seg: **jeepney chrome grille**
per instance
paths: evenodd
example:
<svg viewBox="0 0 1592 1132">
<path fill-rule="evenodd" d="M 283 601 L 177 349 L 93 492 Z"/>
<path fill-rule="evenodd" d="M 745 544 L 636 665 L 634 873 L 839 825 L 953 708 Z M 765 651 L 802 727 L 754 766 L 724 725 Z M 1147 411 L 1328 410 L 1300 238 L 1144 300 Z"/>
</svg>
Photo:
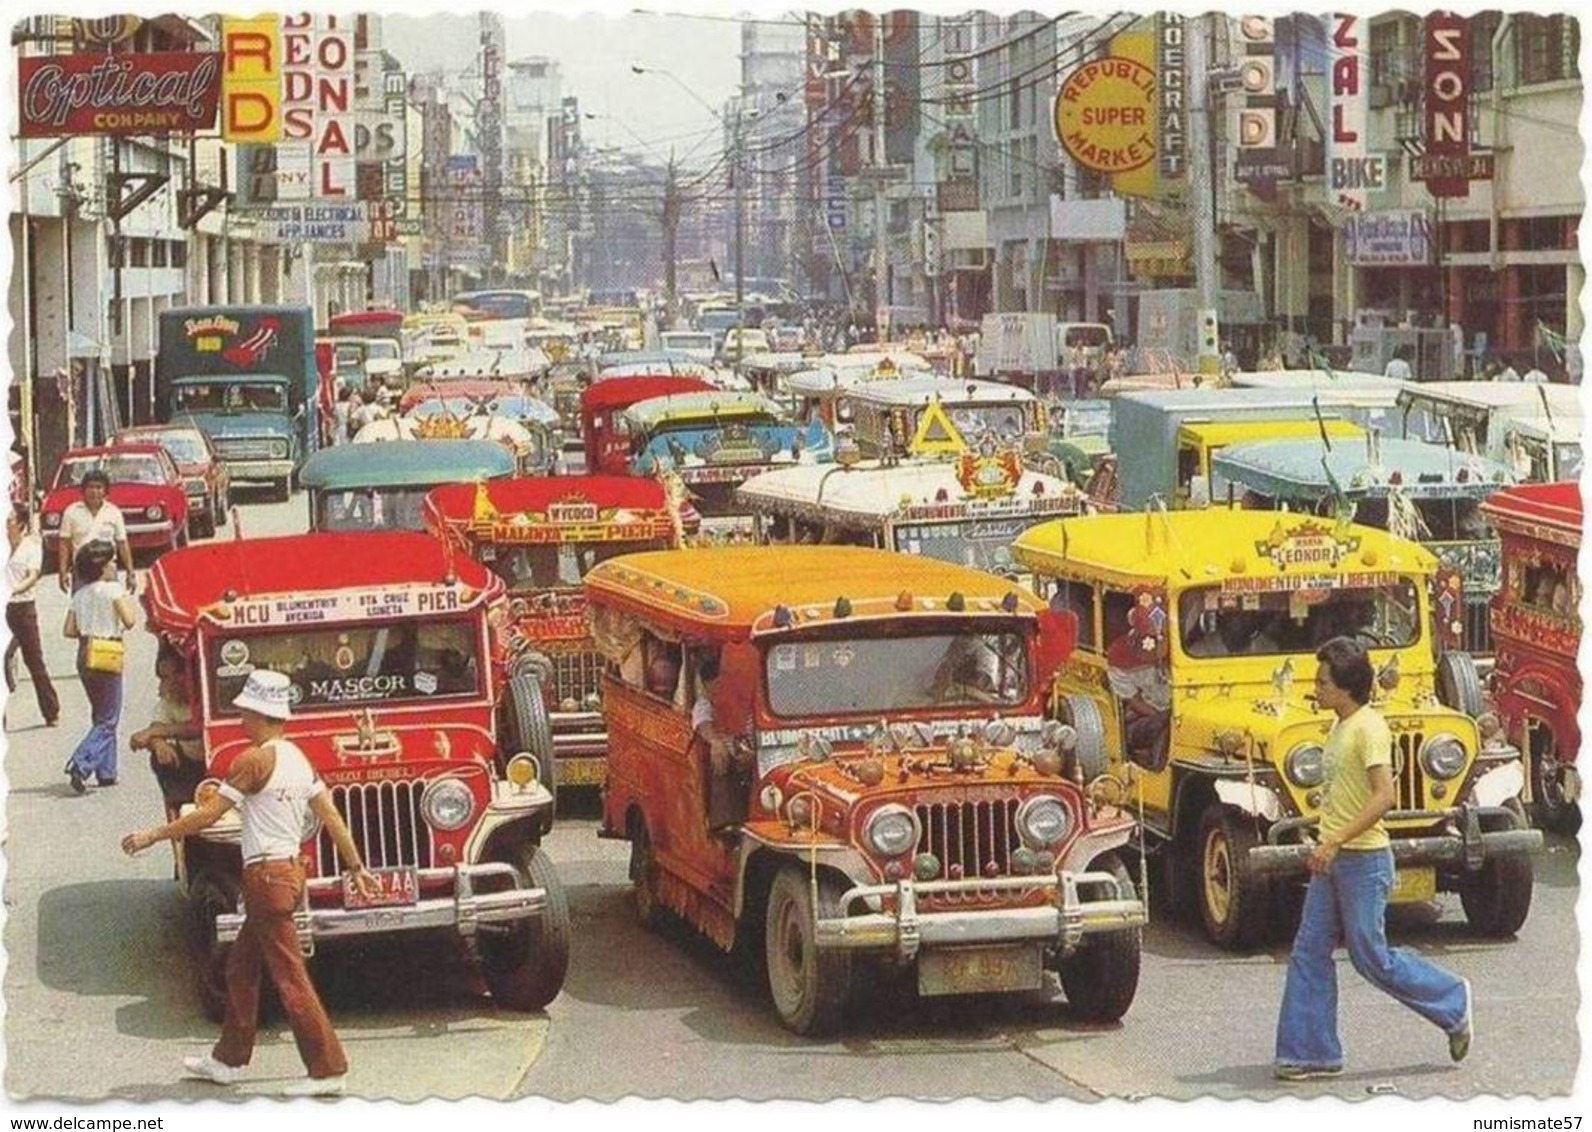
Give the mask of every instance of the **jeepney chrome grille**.
<svg viewBox="0 0 1592 1132">
<path fill-rule="evenodd" d="M 221 439 L 214 442 L 219 455 L 226 460 L 272 459 L 272 441 L 268 439 Z"/>
<path fill-rule="evenodd" d="M 333 786 L 331 792 L 334 804 L 347 825 L 364 863 L 371 868 L 406 866 L 429 868 L 433 862 L 432 833 L 419 810 L 424 783 L 399 781 Z M 343 871 L 330 832 L 323 828 L 317 839 L 317 860 L 320 877 L 336 877 Z"/>
<path fill-rule="evenodd" d="M 1474 656 L 1489 656 L 1494 652 L 1490 620 L 1491 595 L 1482 595 L 1472 599 L 1467 599 L 1464 607 L 1462 649 Z"/>
<path fill-rule="evenodd" d="M 1001 875 L 1010 874 L 1010 855 L 1021 843 L 1015 828 L 1015 815 L 1020 801 L 1014 798 L 992 801 L 920 804 L 915 807 L 922 831 L 917 851 L 932 853 L 939 859 L 946 874 L 953 865 L 959 865 L 967 878 L 980 876 L 986 863 L 994 861 Z"/>
<path fill-rule="evenodd" d="M 600 694 L 603 663 L 601 655 L 594 651 L 581 650 L 564 653 L 554 653 L 551 657 L 553 664 L 553 682 L 555 695 L 549 709 L 557 711 L 565 700 L 574 699 L 578 710 L 586 710 L 586 696 Z"/>
<path fill-rule="evenodd" d="M 1395 736 L 1394 745 L 1396 779 L 1395 784 L 1396 794 L 1395 809 L 1419 809 L 1424 807 L 1424 773 L 1419 757 L 1425 738 L 1422 732 L 1409 732 Z"/>
</svg>

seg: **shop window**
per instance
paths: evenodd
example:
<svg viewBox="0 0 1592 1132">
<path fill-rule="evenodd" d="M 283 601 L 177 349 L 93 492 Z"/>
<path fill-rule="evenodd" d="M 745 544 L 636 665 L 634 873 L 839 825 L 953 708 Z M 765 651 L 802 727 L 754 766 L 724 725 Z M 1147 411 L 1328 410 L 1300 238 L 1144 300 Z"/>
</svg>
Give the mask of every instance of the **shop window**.
<svg viewBox="0 0 1592 1132">
<path fill-rule="evenodd" d="M 1522 605 L 1535 610 L 1566 618 L 1575 617 L 1579 602 L 1579 582 L 1572 571 L 1563 563 L 1547 561 L 1535 565 L 1525 564 L 1520 567 L 1520 576 L 1517 581 L 1519 599 Z"/>
<path fill-rule="evenodd" d="M 1517 71 L 1520 85 L 1527 85 L 1579 78 L 1577 59 L 1579 48 L 1579 24 L 1575 18 L 1561 15 L 1543 16 L 1521 14 L 1516 16 Z"/>
<path fill-rule="evenodd" d="M 170 241 L 169 256 L 169 266 L 176 268 L 186 267 L 188 256 L 187 244 L 183 241 Z"/>
<path fill-rule="evenodd" d="M 1494 86 L 1495 65 L 1492 56 L 1493 42 L 1501 17 L 1501 12 L 1493 11 L 1479 13 L 1471 18 L 1469 26 L 1471 37 L 1471 91 L 1476 92 L 1490 91 Z"/>
</svg>

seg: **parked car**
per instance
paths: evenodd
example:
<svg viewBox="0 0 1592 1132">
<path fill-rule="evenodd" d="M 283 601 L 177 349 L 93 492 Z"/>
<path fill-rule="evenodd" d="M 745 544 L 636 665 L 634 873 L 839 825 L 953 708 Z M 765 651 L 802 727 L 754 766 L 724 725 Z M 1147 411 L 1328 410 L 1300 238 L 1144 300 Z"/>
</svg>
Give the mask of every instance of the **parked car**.
<svg viewBox="0 0 1592 1132">
<path fill-rule="evenodd" d="M 69 450 L 62 458 L 40 512 L 46 564 L 56 563 L 62 516 L 69 505 L 82 499 L 82 478 L 92 469 L 103 470 L 112 481 L 106 498 L 123 512 L 130 547 L 136 552 L 142 550 L 167 551 L 187 544 L 189 504 L 182 477 L 167 450 L 156 443 Z"/>
<path fill-rule="evenodd" d="M 194 423 L 178 423 L 135 426 L 119 430 L 112 438 L 112 445 L 120 447 L 154 443 L 165 449 L 176 464 L 189 500 L 189 533 L 194 538 L 212 537 L 219 526 L 227 525 L 230 506 L 230 472 L 206 433 Z"/>
</svg>

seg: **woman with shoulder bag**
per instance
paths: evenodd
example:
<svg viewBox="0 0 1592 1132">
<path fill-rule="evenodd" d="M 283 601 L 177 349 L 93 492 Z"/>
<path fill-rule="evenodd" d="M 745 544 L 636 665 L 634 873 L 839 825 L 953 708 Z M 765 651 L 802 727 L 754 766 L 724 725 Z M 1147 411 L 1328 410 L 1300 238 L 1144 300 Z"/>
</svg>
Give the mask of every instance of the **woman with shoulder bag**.
<svg viewBox="0 0 1592 1132">
<path fill-rule="evenodd" d="M 136 613 L 134 599 L 116 575 L 116 548 L 110 543 L 98 541 L 87 544 L 76 555 L 74 570 L 78 587 L 66 617 L 63 635 L 79 641 L 77 668 L 91 706 L 91 727 L 66 764 L 65 771 L 75 794 L 86 793 L 86 779 L 92 774 L 99 786 L 113 786 L 117 780 L 117 732 L 122 705 L 123 685 L 124 631 L 135 624 Z"/>
</svg>

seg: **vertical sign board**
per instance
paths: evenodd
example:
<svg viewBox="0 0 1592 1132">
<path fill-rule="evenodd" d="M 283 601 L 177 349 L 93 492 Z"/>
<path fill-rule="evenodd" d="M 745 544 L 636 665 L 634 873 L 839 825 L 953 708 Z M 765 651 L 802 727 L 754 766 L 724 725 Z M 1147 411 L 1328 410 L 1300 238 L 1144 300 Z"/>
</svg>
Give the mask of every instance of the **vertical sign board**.
<svg viewBox="0 0 1592 1132">
<path fill-rule="evenodd" d="M 1328 187 L 1333 203 L 1348 210 L 1364 211 L 1369 192 L 1386 188 L 1386 157 L 1368 154 L 1369 97 L 1367 63 L 1366 18 L 1356 15 L 1336 12 L 1326 18 L 1329 22 L 1331 121 L 1329 134 Z"/>
<path fill-rule="evenodd" d="M 947 143 L 942 169 L 943 178 L 938 187 L 937 198 L 939 211 L 977 211 L 979 207 L 977 168 L 977 125 L 973 97 L 975 89 L 974 59 L 967 55 L 948 56 L 945 60 L 942 80 L 944 117 Z M 944 17 L 943 23 L 959 25 L 953 41 L 969 50 L 973 41 L 973 16 Z"/>
<path fill-rule="evenodd" d="M 1471 82 L 1470 37 L 1469 21 L 1466 17 L 1450 12 L 1436 12 L 1427 16 L 1424 24 L 1425 157 L 1443 165 L 1451 164 L 1461 170 L 1458 176 L 1426 176 L 1427 189 L 1433 197 L 1468 197 L 1468 178 L 1463 171 L 1470 155 L 1468 106 Z"/>
<path fill-rule="evenodd" d="M 1185 16 L 1175 13 L 1162 13 L 1156 17 L 1156 95 L 1158 106 L 1157 172 L 1162 194 L 1186 180 L 1187 147 L 1186 94 Z"/>
<path fill-rule="evenodd" d="M 1237 106 L 1233 115 L 1232 128 L 1237 147 L 1234 176 L 1261 199 L 1275 199 L 1277 178 L 1281 175 L 1277 159 L 1276 35 L 1273 19 L 1262 16 L 1245 16 L 1237 19 L 1238 41 L 1243 51 L 1237 62 L 1239 87 L 1236 93 Z"/>
<path fill-rule="evenodd" d="M 340 25 L 337 16 L 285 15 L 282 21 L 283 69 L 283 140 L 278 153 L 279 177 L 278 198 L 352 200 L 355 192 L 355 116 L 354 99 L 355 59 L 353 30 Z M 301 184 L 298 177 L 301 170 L 307 177 Z"/>
<path fill-rule="evenodd" d="M 224 60 L 222 83 L 222 137 L 225 142 L 240 144 L 270 144 L 281 138 L 281 41 L 279 21 L 273 16 L 253 19 L 222 18 L 222 44 Z"/>
</svg>

